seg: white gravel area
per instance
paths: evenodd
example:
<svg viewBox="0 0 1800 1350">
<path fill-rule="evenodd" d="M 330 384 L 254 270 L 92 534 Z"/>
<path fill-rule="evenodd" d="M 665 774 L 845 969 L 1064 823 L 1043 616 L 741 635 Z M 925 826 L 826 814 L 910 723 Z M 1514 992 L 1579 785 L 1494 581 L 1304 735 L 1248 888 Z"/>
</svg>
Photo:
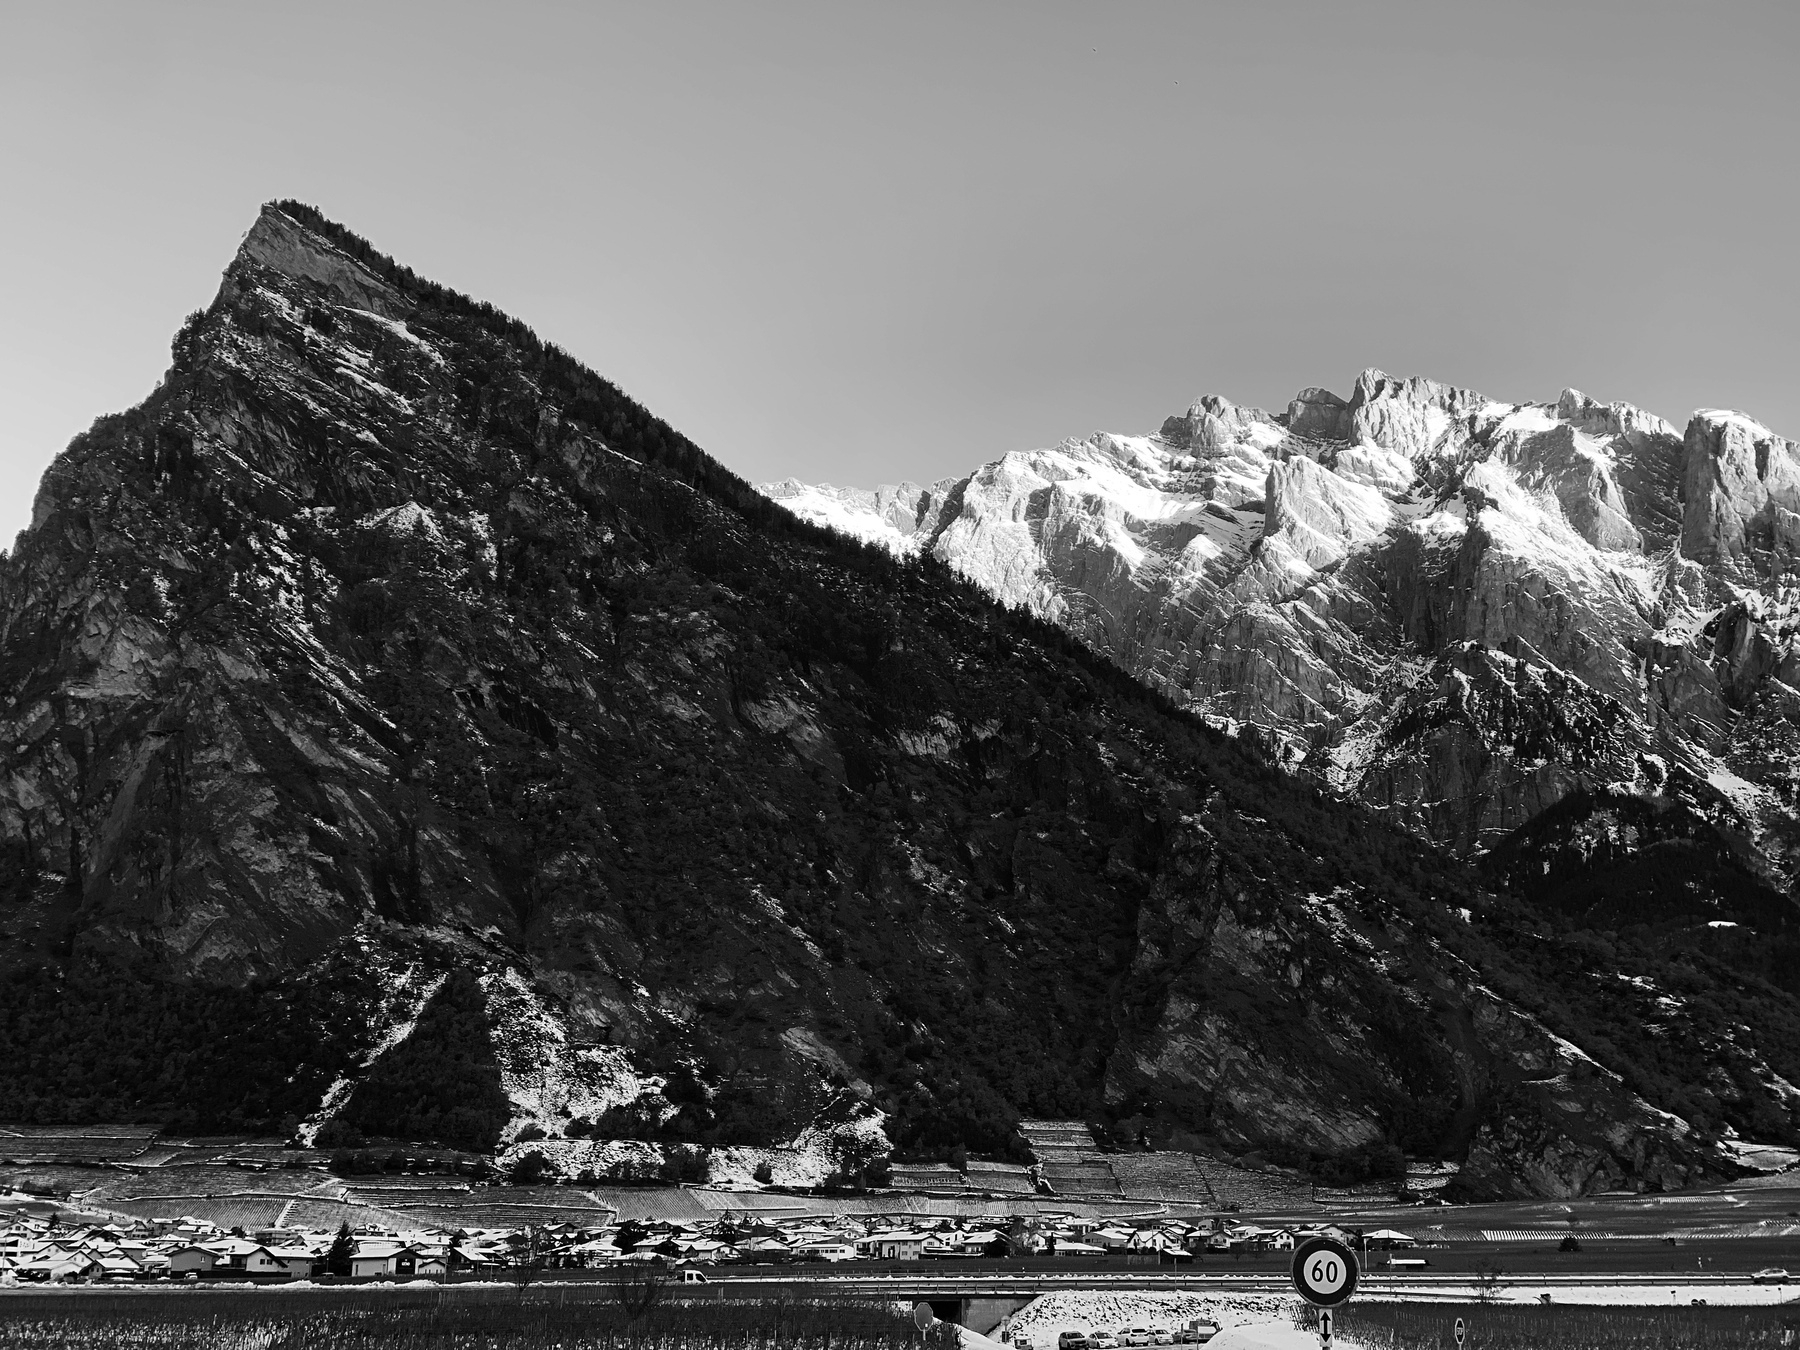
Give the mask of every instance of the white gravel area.
<svg viewBox="0 0 1800 1350">
<path fill-rule="evenodd" d="M 1222 1328 L 1267 1324 L 1292 1325 L 1292 1310 L 1297 1301 L 1292 1295 L 1257 1293 L 1219 1293 L 1197 1294 L 1174 1291 L 1115 1292 L 1107 1291 L 1065 1291 L 1043 1295 L 1016 1314 L 1009 1323 L 1009 1335 L 1028 1334 L 1035 1350 L 1054 1349 L 1058 1336 L 1064 1331 L 1118 1330 L 1136 1324 L 1174 1328 L 1192 1319 L 1210 1320 Z"/>
</svg>

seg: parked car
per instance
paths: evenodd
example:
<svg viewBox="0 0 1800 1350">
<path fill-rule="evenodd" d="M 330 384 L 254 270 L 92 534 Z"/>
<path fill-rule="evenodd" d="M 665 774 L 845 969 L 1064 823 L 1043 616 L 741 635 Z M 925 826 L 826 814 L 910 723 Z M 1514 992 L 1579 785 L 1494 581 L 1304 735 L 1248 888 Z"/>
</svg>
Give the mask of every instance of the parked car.
<svg viewBox="0 0 1800 1350">
<path fill-rule="evenodd" d="M 1753 1273 L 1752 1278 L 1753 1282 L 1758 1284 L 1769 1283 L 1781 1284 L 1787 1282 L 1789 1275 L 1787 1269 L 1771 1267 L 1762 1269 Z"/>
<path fill-rule="evenodd" d="M 1123 1342 L 1126 1347 L 1148 1347 L 1152 1342 L 1152 1334 L 1147 1326 L 1130 1326 L 1125 1333 Z"/>
<path fill-rule="evenodd" d="M 1057 1350 L 1090 1350 L 1090 1340 L 1087 1334 L 1080 1331 L 1067 1330 L 1058 1335 Z"/>
<path fill-rule="evenodd" d="M 1117 1335 L 1106 1329 L 1090 1332 L 1088 1339 L 1089 1350 L 1117 1350 L 1121 1343 Z"/>
<path fill-rule="evenodd" d="M 685 1268 L 678 1271 L 679 1283 L 686 1284 L 703 1284 L 708 1283 L 708 1278 L 703 1272 L 692 1268 Z"/>
<path fill-rule="evenodd" d="M 1158 1346 L 1169 1346 L 1174 1344 L 1173 1334 L 1166 1328 L 1156 1327 L 1151 1329 L 1152 1344 Z"/>
</svg>

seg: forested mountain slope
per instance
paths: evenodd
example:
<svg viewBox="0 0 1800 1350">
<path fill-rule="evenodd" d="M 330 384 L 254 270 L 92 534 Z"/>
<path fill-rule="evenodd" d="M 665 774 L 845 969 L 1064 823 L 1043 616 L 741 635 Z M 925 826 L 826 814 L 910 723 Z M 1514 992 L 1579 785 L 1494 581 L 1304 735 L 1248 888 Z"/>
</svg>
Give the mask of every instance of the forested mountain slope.
<svg viewBox="0 0 1800 1350">
<path fill-rule="evenodd" d="M 210 1126 L 340 1127 L 491 1148 L 543 1133 L 570 1168 L 623 1137 L 729 1146 L 829 1136 L 846 1172 L 888 1141 L 913 1154 L 1008 1150 L 1019 1113 L 1136 1121 L 1181 1138 L 1349 1171 L 1391 1165 L 1395 1148 L 1465 1157 L 1471 1191 L 1565 1193 L 1622 1185 L 1677 1185 L 1731 1174 L 1724 1131 L 1795 1140 L 1800 1028 L 1790 974 L 1767 962 L 1789 919 L 1745 900 L 1739 929 L 1667 928 L 1580 937 L 1387 822 L 1274 768 L 1256 748 L 1187 716 L 1042 620 L 1004 608 L 935 559 L 902 560 L 793 519 L 591 372 L 502 314 L 422 280 L 304 205 L 265 207 L 209 307 L 182 327 L 166 379 L 138 409 L 98 421 L 47 472 L 30 526 L 0 570 L 0 962 L 0 1119 L 163 1118 Z"/>
</svg>

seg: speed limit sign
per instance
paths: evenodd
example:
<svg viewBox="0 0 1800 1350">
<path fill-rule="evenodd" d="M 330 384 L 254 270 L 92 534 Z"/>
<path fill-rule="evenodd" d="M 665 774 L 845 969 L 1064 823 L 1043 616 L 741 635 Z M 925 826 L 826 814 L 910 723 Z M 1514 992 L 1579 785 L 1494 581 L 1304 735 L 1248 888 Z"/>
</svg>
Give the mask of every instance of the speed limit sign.
<svg viewBox="0 0 1800 1350">
<path fill-rule="evenodd" d="M 1335 1239 L 1321 1236 L 1308 1239 L 1295 1250 L 1291 1270 L 1293 1284 L 1300 1296 L 1315 1306 L 1330 1307 L 1343 1303 L 1354 1293 L 1359 1273 L 1356 1258 L 1349 1248 Z"/>
</svg>

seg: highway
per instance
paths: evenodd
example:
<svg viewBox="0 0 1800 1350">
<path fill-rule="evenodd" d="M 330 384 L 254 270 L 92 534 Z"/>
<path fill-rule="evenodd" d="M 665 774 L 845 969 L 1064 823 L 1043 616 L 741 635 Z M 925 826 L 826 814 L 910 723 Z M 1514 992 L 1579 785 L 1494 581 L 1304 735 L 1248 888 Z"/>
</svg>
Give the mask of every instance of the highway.
<svg viewBox="0 0 1800 1350">
<path fill-rule="evenodd" d="M 708 1287 L 730 1297 L 872 1297 L 910 1299 L 1030 1296 L 1061 1290 L 1106 1291 L 1162 1290 L 1195 1293 L 1293 1293 L 1286 1274 L 1263 1273 L 1244 1275 L 1170 1271 L 1062 1272 L 879 1273 L 866 1271 L 739 1274 L 720 1270 L 708 1273 Z M 1503 1283 L 1548 1289 L 1610 1287 L 1657 1289 L 1671 1286 L 1721 1288 L 1752 1285 L 1748 1274 L 1696 1272 L 1680 1274 L 1587 1272 L 1575 1274 L 1507 1273 Z M 1476 1284 L 1467 1272 L 1389 1274 L 1365 1271 L 1358 1286 L 1358 1298 L 1437 1293 L 1467 1295 Z M 1790 1287 L 1800 1297 L 1799 1281 Z"/>
</svg>

